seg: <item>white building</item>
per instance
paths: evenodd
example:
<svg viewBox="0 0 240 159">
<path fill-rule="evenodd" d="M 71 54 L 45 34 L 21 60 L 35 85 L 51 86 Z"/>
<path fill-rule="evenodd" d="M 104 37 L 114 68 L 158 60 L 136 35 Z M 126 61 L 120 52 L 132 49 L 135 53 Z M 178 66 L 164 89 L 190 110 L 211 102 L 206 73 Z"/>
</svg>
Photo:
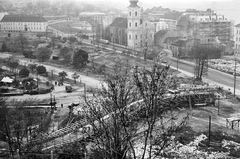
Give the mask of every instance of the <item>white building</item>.
<svg viewBox="0 0 240 159">
<path fill-rule="evenodd" d="M 30 32 L 46 32 L 47 26 L 48 26 L 48 22 L 42 17 L 41 16 L 29 15 L 5 15 L 2 19 L 0 23 L 0 28 L 1 32 L 6 32 L 4 33 L 13 32 L 23 32 L 21 31 Z"/>
<path fill-rule="evenodd" d="M 101 25 L 104 27 L 102 28 L 105 28 L 110 25 L 113 21 L 113 20 L 115 17 L 115 15 L 111 13 L 95 12 L 83 12 L 79 14 L 79 19 L 81 20 L 85 20 L 89 22 L 92 21 L 96 22 Z"/>
<path fill-rule="evenodd" d="M 151 23 L 149 18 L 148 17 L 143 15 L 143 9 L 137 5 L 138 1 L 139 0 L 129 0 L 130 4 L 130 5 L 128 8 L 128 15 L 127 19 L 128 19 L 127 31 L 127 35 L 128 47 L 133 48 L 139 48 L 148 46 L 153 44 L 155 28 L 155 24 Z"/>
<path fill-rule="evenodd" d="M 164 22 L 160 21 L 162 22 L 158 22 L 156 26 L 156 32 L 157 32 L 161 30 L 169 30 L 168 24 L 165 22 Z"/>
<path fill-rule="evenodd" d="M 240 24 L 236 24 L 238 25 L 235 25 L 234 34 L 234 43 L 235 55 L 240 56 Z"/>
</svg>

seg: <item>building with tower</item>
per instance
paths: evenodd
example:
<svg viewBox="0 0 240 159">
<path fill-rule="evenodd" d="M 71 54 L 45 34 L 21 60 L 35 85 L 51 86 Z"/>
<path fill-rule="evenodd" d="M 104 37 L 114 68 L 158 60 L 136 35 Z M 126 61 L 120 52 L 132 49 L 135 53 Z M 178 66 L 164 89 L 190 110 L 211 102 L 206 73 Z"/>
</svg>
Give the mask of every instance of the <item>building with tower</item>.
<svg viewBox="0 0 240 159">
<path fill-rule="evenodd" d="M 142 8 L 138 6 L 138 0 L 129 0 L 130 4 L 129 8 L 128 6 L 128 11 L 127 22 L 128 20 L 127 29 L 127 46 L 131 48 L 141 48 L 153 45 L 154 38 L 155 26 L 153 23 L 151 23 L 147 15 L 144 15 L 143 10 Z"/>
</svg>

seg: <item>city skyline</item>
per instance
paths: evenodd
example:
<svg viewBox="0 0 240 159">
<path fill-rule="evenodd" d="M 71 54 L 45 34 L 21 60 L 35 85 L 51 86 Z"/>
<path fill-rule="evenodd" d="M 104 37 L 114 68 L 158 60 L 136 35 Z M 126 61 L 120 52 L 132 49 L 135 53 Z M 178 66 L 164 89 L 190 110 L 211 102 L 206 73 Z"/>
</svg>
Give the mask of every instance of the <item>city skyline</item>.
<svg viewBox="0 0 240 159">
<path fill-rule="evenodd" d="M 225 15 L 227 19 L 235 21 L 235 25 L 240 23 L 240 19 L 238 15 L 240 15 L 240 11 L 238 8 L 240 5 L 240 1 L 238 0 L 216 0 L 212 1 L 206 0 L 184 0 L 180 1 L 174 0 L 139 0 L 138 4 L 145 10 L 145 9 L 149 8 L 162 6 L 164 8 L 168 8 L 174 10 L 183 11 L 190 8 L 193 9 L 201 10 L 205 10 L 209 8 L 213 10 L 219 14 Z M 129 0 L 123 0 L 125 1 L 119 0 L 90 0 L 87 2 L 103 2 L 106 6 L 110 7 L 114 7 L 121 10 L 126 10 L 129 5 Z M 84 0 L 76 0 L 75 1 L 81 2 Z"/>
</svg>

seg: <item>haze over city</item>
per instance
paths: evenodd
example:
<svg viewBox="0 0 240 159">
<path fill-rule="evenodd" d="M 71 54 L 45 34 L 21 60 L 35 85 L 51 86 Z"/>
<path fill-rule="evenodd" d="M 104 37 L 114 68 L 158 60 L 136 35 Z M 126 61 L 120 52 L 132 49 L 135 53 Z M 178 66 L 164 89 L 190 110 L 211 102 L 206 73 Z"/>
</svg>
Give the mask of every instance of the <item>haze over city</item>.
<svg viewBox="0 0 240 159">
<path fill-rule="evenodd" d="M 240 0 L 213 0 L 215 1 L 207 0 L 157 0 L 139 0 L 139 5 L 145 9 L 155 7 L 161 6 L 164 8 L 169 8 L 173 10 L 177 10 L 182 11 L 187 9 L 192 8 L 200 10 L 205 10 L 209 8 L 213 9 L 217 13 L 225 15 L 228 19 L 233 20 L 234 20 L 236 24 L 240 23 L 240 17 L 237 15 L 240 15 L 240 10 L 239 8 L 240 4 Z M 126 10 L 129 5 L 129 1 L 127 0 L 89 0 L 86 2 L 102 2 L 106 4 L 106 6 L 114 7 L 118 9 L 125 10 Z M 83 0 L 74 0 L 76 1 L 83 2 Z"/>
</svg>

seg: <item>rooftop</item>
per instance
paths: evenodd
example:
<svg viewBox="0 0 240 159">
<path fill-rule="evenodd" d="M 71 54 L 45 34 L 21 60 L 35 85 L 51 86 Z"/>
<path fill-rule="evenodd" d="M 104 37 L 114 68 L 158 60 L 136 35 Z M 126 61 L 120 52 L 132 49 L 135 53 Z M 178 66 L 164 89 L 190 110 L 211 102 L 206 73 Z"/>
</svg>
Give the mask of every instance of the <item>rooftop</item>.
<svg viewBox="0 0 240 159">
<path fill-rule="evenodd" d="M 240 27 L 240 23 L 236 25 L 234 26 L 236 27 Z"/>
<path fill-rule="evenodd" d="M 118 17 L 110 24 L 110 28 L 111 27 L 126 28 L 127 30 L 127 18 Z"/>
<path fill-rule="evenodd" d="M 1 22 L 47 22 L 47 20 L 40 16 L 34 15 L 6 15 L 2 18 Z"/>
</svg>

